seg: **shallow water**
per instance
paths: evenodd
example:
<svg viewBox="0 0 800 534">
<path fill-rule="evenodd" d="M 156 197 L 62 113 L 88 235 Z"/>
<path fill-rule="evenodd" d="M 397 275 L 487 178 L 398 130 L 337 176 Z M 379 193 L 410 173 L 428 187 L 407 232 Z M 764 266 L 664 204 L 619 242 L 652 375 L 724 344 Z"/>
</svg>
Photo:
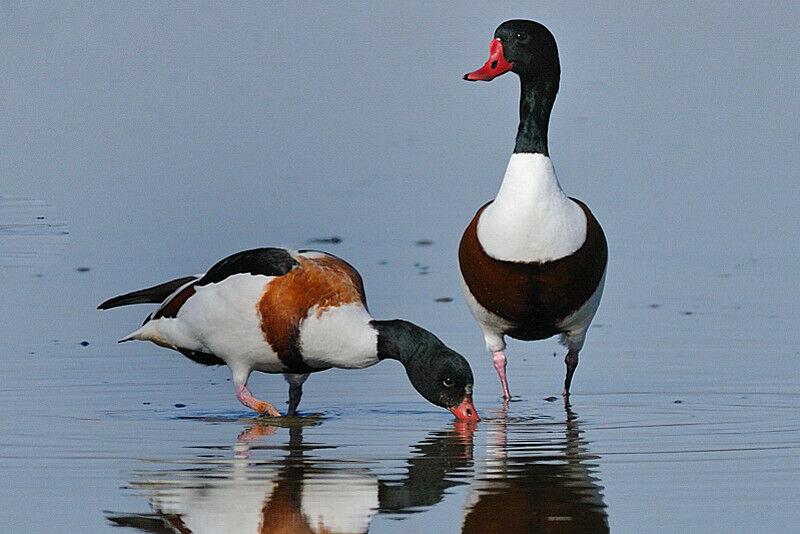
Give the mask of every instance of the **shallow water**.
<svg viewBox="0 0 800 534">
<path fill-rule="evenodd" d="M 400 6 L 327 8 L 323 4 L 162 9 L 121 5 L 71 9 L 10 3 L 1 5 L 0 93 L 9 105 L 0 129 L 0 522 L 2 532 L 120 532 L 119 524 L 146 532 L 242 532 L 286 528 L 301 532 L 461 532 L 719 532 L 790 531 L 800 523 L 800 282 L 796 185 L 800 59 L 796 7 L 708 5 L 703 8 L 548 8 L 540 17 L 527 3 L 505 7 L 459 6 L 459 18 L 446 6 Z M 260 245 L 323 248 L 346 258 L 363 274 L 371 312 L 378 318 L 402 317 L 427 327 L 470 360 L 476 377 L 475 404 L 484 420 L 474 426 L 462 426 L 415 394 L 396 361 L 355 372 L 328 371 L 309 377 L 297 419 L 256 419 L 237 403 L 227 370 L 197 366 L 179 355 L 144 343 L 115 344 L 148 314 L 147 305 L 98 313 L 94 306 L 109 296 L 202 270 L 231 251 Z M 500 20 L 523 15 L 539 18 L 555 31 L 562 55 L 563 83 L 551 122 L 551 150 L 564 189 L 589 203 L 608 234 L 612 254 L 604 299 L 581 355 L 569 405 L 562 402 L 563 349 L 553 341 L 509 344 L 509 380 L 514 399 L 504 407 L 491 361 L 460 295 L 454 255 L 460 233 L 476 209 L 496 191 L 513 142 L 518 86 L 510 79 L 468 86 L 458 75 L 483 63 L 491 31 Z M 288 393 L 282 377 L 257 375 L 250 382 L 255 395 L 281 406 Z"/>
<path fill-rule="evenodd" d="M 5 353 L 0 412 L 5 428 L 0 448 L 5 525 L 25 525 L 29 531 L 101 531 L 122 524 L 147 532 L 167 532 L 165 525 L 188 532 L 245 532 L 291 524 L 296 531 L 423 532 L 435 523 L 443 532 L 532 531 L 564 532 L 643 531 L 753 531 L 765 524 L 789 527 L 799 521 L 797 507 L 787 506 L 798 493 L 800 429 L 797 354 L 780 355 L 777 341 L 759 343 L 758 352 L 774 352 L 769 365 L 748 345 L 725 344 L 710 333 L 703 344 L 652 342 L 640 350 L 620 350 L 617 328 L 602 322 L 592 333 L 592 350 L 583 357 L 569 406 L 557 394 L 564 366 L 543 343 L 511 345 L 511 390 L 518 395 L 504 409 L 489 358 L 471 347 L 476 336 L 468 328 L 446 335 L 455 348 L 470 354 L 476 377 L 475 403 L 484 420 L 465 427 L 414 394 L 394 361 L 359 372 L 328 371 L 310 377 L 301 407 L 302 417 L 284 421 L 254 418 L 236 402 L 227 370 L 197 366 L 179 356 L 147 345 L 116 345 L 109 339 L 80 344 L 83 338 L 25 340 Z M 677 326 L 689 319 L 702 328 L 730 326 L 731 314 L 698 312 L 690 316 L 642 303 L 641 315 Z M 94 276 L 69 268 L 37 278 L 27 269 L 5 270 L 17 288 L 28 285 L 50 296 L 63 280 Z M 287 392 L 281 377 L 258 376 L 253 377 L 253 391 L 280 404 Z M 441 304 L 432 301 L 425 305 L 434 313 Z"/>
</svg>

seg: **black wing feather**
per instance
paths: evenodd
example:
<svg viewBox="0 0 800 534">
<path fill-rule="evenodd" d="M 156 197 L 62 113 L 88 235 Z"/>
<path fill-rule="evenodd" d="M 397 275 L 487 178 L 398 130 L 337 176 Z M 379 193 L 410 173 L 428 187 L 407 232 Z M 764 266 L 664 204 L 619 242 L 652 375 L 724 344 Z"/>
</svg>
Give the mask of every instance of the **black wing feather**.
<svg viewBox="0 0 800 534">
<path fill-rule="evenodd" d="M 239 252 L 221 260 L 216 264 L 197 282 L 196 286 L 201 286 L 222 281 L 232 275 L 244 273 L 269 276 L 283 276 L 300 264 L 291 256 L 287 250 L 278 248 L 259 248 Z"/>
<path fill-rule="evenodd" d="M 139 290 L 109 299 L 99 305 L 97 309 L 108 309 L 125 305 L 145 303 L 161 303 L 176 290 L 183 285 L 198 278 L 195 276 L 187 276 L 151 287 Z"/>
</svg>

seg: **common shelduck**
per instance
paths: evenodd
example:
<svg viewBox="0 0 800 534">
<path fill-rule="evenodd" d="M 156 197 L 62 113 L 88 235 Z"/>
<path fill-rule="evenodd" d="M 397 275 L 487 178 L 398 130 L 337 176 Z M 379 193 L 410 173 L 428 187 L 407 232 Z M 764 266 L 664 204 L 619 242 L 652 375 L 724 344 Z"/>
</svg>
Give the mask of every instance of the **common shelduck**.
<svg viewBox="0 0 800 534">
<path fill-rule="evenodd" d="M 587 330 L 598 308 L 603 290 L 608 253 L 606 239 L 600 225 L 584 203 L 564 195 L 548 152 L 547 136 L 549 118 L 559 85 L 560 69 L 556 40 L 544 25 L 528 20 L 510 20 L 498 26 L 490 46 L 490 58 L 483 67 L 464 76 L 464 80 L 491 80 L 508 71 L 516 72 L 521 81 L 520 118 L 515 147 L 496 198 L 479 209 L 464 233 L 459 248 L 459 262 L 463 289 L 469 308 L 480 326 L 501 382 L 505 399 L 511 398 L 506 377 L 505 335 L 522 340 L 545 339 L 560 333 L 562 343 L 568 348 L 563 396 L 567 396 Z"/>
<path fill-rule="evenodd" d="M 473 374 L 467 361 L 427 330 L 403 320 L 375 320 L 369 315 L 361 276 L 353 267 L 338 257 L 319 251 L 292 251 L 276 248 L 260 248 L 236 253 L 220 261 L 204 274 L 185 277 L 113 298 L 100 304 L 99 309 L 142 303 L 161 303 L 145 320 L 143 326 L 119 341 L 146 340 L 177 351 L 196 362 L 207 365 L 227 365 L 231 370 L 239 402 L 261 414 L 280 416 L 274 406 L 253 397 L 246 384 L 251 371 L 283 373 L 289 384 L 289 403 L 287 415 L 295 413 L 302 394 L 302 385 L 310 373 L 331 368 L 361 369 L 388 358 L 402 362 L 412 386 L 429 402 L 448 409 L 459 419 L 476 421 L 478 417 L 472 402 Z"/>
</svg>

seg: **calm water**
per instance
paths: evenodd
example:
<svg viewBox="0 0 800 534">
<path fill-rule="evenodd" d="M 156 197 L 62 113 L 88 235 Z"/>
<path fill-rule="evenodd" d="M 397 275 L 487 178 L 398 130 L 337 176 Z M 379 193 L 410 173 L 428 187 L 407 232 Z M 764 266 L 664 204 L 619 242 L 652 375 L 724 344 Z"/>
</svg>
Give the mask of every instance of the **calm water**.
<svg viewBox="0 0 800 534">
<path fill-rule="evenodd" d="M 284 528 L 301 532 L 455 532 L 718 532 L 789 531 L 800 523 L 800 270 L 798 198 L 800 34 L 796 7 L 759 4 L 579 9 L 525 4 L 498 8 L 415 5 L 376 7 L 275 4 L 268 7 L 52 6 L 0 4 L 0 110 L 0 532 L 121 532 L 119 525 L 145 532 L 244 532 Z M 304 247 L 310 243 L 345 257 L 362 272 L 372 313 L 379 318 L 403 317 L 429 328 L 470 359 L 476 376 L 475 404 L 485 420 L 466 428 L 415 394 L 395 361 L 357 372 L 328 371 L 309 378 L 297 420 L 256 420 L 236 401 L 227 370 L 205 368 L 153 345 L 114 343 L 148 314 L 146 305 L 100 313 L 94 307 L 108 296 L 199 271 L 234 250 L 261 245 Z M 459 291 L 454 254 L 461 230 L 477 208 L 496 191 L 514 140 L 517 82 L 509 77 L 487 84 L 465 84 L 458 76 L 484 63 L 495 24 L 522 15 L 548 24 L 559 42 L 564 74 L 551 125 L 551 150 L 564 189 L 589 203 L 610 236 L 611 257 L 606 294 L 582 355 L 569 406 L 560 399 L 564 351 L 553 341 L 509 344 L 509 382 L 515 399 L 504 408 L 496 375 Z M 287 394 L 282 377 L 261 375 L 251 379 L 254 393 L 280 406 Z M 312 243 L 336 235 L 340 243 Z"/>
</svg>

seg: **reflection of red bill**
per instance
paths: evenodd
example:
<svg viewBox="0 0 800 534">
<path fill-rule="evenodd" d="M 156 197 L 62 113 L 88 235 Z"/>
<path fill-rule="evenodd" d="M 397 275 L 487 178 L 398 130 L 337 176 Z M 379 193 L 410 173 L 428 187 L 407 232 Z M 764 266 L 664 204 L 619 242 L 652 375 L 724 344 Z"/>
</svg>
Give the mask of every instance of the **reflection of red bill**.
<svg viewBox="0 0 800 534">
<path fill-rule="evenodd" d="M 490 48 L 490 55 L 489 59 L 484 66 L 477 70 L 463 76 L 463 80 L 476 81 L 480 80 L 489 81 L 513 68 L 513 64 L 505 60 L 502 43 L 498 39 L 494 39 L 491 43 Z"/>
<path fill-rule="evenodd" d="M 462 421 L 471 421 L 475 422 L 480 420 L 472 402 L 471 396 L 467 396 L 459 405 L 448 409 L 456 416 L 456 418 Z"/>
</svg>

